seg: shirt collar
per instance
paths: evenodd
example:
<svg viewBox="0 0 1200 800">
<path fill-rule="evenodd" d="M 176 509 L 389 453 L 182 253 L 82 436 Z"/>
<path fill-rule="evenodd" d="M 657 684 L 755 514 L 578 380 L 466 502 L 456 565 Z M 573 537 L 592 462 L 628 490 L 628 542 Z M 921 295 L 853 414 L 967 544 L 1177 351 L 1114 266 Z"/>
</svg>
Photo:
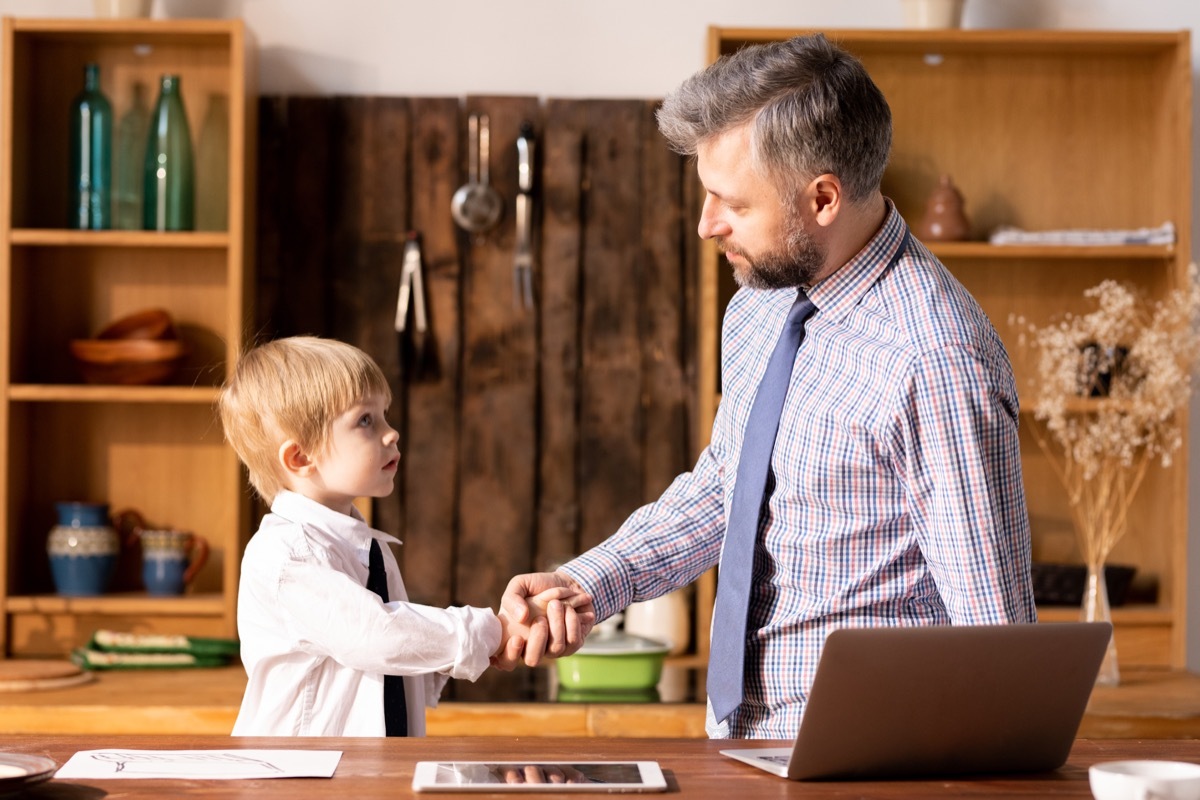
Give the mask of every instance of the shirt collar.
<svg viewBox="0 0 1200 800">
<path fill-rule="evenodd" d="M 298 493 L 284 490 L 277 494 L 271 506 L 271 511 L 278 516 L 289 521 L 313 526 L 364 548 L 368 548 L 372 539 L 401 544 L 401 540 L 387 533 L 370 528 L 357 508 L 352 507 L 350 515 L 342 514 Z"/>
<path fill-rule="evenodd" d="M 851 259 L 831 275 L 810 288 L 807 293 L 824 317 L 834 322 L 843 318 L 891 265 L 906 241 L 908 232 L 907 226 L 890 199 L 885 198 L 887 211 L 883 224 L 867 244 Z"/>
</svg>

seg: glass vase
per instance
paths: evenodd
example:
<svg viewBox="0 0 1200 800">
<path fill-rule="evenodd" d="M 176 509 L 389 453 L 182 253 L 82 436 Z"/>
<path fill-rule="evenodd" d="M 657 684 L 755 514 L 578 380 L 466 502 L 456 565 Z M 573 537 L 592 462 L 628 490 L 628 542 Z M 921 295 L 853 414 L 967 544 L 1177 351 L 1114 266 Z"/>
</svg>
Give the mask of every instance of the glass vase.
<svg viewBox="0 0 1200 800">
<path fill-rule="evenodd" d="M 1112 618 L 1105 577 L 1104 564 L 1088 564 L 1082 604 L 1081 620 L 1087 622 L 1102 621 L 1112 623 Z M 1120 677 L 1114 636 L 1110 640 L 1096 679 L 1096 686 L 1115 686 L 1119 684 Z"/>
<path fill-rule="evenodd" d="M 163 75 L 160 93 L 150 119 L 149 134 L 145 156 L 143 199 L 143 226 L 146 230 L 167 231 L 189 231 L 194 229 L 194 208 L 195 182 L 191 138 L 180 86 L 180 78 L 176 75 Z"/>
<path fill-rule="evenodd" d="M 70 110 L 69 133 L 70 150 L 69 179 L 69 228 L 89 230 L 111 228 L 112 107 L 100 88 L 100 70 L 98 64 L 89 63 L 84 66 L 84 88 L 73 100 Z"/>
<path fill-rule="evenodd" d="M 144 82 L 136 82 L 133 87 L 131 107 L 119 118 L 116 130 L 116 148 L 114 154 L 113 227 L 126 230 L 141 230 L 143 226 L 142 204 L 147 132 L 150 117 Z"/>
</svg>

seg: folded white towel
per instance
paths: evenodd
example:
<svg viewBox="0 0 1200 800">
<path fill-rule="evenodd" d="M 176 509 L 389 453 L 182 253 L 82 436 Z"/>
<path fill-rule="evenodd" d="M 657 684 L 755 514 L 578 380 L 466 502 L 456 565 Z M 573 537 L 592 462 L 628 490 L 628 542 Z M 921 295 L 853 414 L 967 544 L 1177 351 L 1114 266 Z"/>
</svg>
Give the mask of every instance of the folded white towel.
<svg viewBox="0 0 1200 800">
<path fill-rule="evenodd" d="M 989 238 L 990 243 L 996 245 L 1038 244 L 1088 246 L 1103 245 L 1167 245 L 1176 243 L 1174 223 L 1166 222 L 1162 225 L 1154 228 L 1123 229 L 1074 229 L 1039 231 L 1028 231 L 1005 225 L 994 230 Z"/>
</svg>

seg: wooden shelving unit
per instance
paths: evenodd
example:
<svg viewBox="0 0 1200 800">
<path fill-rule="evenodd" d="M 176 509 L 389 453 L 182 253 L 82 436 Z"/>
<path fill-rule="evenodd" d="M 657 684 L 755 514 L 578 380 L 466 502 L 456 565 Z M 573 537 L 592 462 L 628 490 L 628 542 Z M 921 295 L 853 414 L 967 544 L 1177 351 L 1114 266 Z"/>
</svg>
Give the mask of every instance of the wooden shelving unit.
<svg viewBox="0 0 1200 800">
<path fill-rule="evenodd" d="M 248 511 L 247 494 L 237 458 L 225 444 L 213 408 L 218 387 L 238 357 L 249 318 L 255 112 L 251 42 L 240 20 L 34 20 L 5 18 L 0 145 L 0 323 L 5 342 L 0 351 L 0 605 L 0 655 L 57 655 L 85 642 L 96 628 L 209 636 L 236 636 L 236 588 Z M 102 87 L 118 119 L 132 103 L 139 82 L 153 104 L 161 74 L 179 74 L 199 172 L 219 166 L 204 162 L 198 139 L 211 104 L 227 103 L 227 139 L 217 151 L 227 153 L 226 230 L 196 232 L 66 231 L 68 108 L 79 87 L 85 62 L 100 64 Z M 135 507 L 153 524 L 189 530 L 207 538 L 213 548 L 209 562 L 182 598 L 154 598 L 141 591 L 135 553 L 124 554 L 112 592 L 92 599 L 56 596 L 46 554 L 46 537 L 55 520 L 56 500 L 108 502 L 113 510 Z M 169 310 L 190 352 L 179 374 L 169 386 L 83 385 L 67 350 L 71 339 L 88 338 L 112 319 L 152 306 Z"/>
<path fill-rule="evenodd" d="M 1013 314 L 1042 325 L 1064 311 L 1086 311 L 1083 290 L 1107 278 L 1130 282 L 1153 296 L 1185 284 L 1191 249 L 1191 77 L 1189 33 L 1159 32 L 831 30 L 824 33 L 861 59 L 890 102 L 895 126 L 893 153 L 882 187 L 911 225 L 923 216 L 926 199 L 942 173 L 951 175 L 965 197 L 973 241 L 933 244 L 931 248 L 981 303 L 1010 350 L 1022 399 L 1031 397 L 1032 360 L 1021 350 Z M 1138 567 L 1137 583 L 1156 593 L 1155 602 L 1114 609 L 1119 659 L 1123 666 L 1183 667 L 1186 641 L 1187 449 L 1186 418 L 1182 454 L 1169 468 L 1152 468 L 1134 505 L 1130 529 L 1110 560 Z M 1065 496 L 1029 431 L 1036 422 L 1027 403 L 1022 409 L 1022 444 L 1025 481 L 1037 561 L 1080 561 Z M 702 251 L 698 322 L 699 441 L 706 442 L 719 398 L 720 319 L 735 286 L 715 247 Z M 1036 231 L 1069 228 L 1128 229 L 1156 226 L 1173 222 L 1178 239 L 1171 246 L 993 246 L 986 241 L 988 232 L 1003 224 Z M 710 28 L 709 61 L 746 45 L 781 40 L 810 30 Z M 1074 608 L 1042 609 L 1042 619 L 1077 619 Z"/>
</svg>

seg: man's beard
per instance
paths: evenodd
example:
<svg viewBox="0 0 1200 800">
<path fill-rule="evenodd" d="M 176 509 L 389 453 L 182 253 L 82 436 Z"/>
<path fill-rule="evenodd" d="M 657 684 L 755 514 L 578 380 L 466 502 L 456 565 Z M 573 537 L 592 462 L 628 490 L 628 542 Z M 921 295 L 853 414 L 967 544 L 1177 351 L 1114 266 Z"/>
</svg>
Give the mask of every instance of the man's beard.
<svg viewBox="0 0 1200 800">
<path fill-rule="evenodd" d="M 717 244 L 721 252 L 739 254 L 745 262 L 744 268 L 733 266 L 733 276 L 739 286 L 755 289 L 780 289 L 811 285 L 824 265 L 826 251 L 803 226 L 801 221 L 794 219 L 789 222 L 790 230 L 781 246 L 763 253 L 751 255 L 740 249 L 727 246 L 723 238 L 718 238 Z"/>
</svg>

